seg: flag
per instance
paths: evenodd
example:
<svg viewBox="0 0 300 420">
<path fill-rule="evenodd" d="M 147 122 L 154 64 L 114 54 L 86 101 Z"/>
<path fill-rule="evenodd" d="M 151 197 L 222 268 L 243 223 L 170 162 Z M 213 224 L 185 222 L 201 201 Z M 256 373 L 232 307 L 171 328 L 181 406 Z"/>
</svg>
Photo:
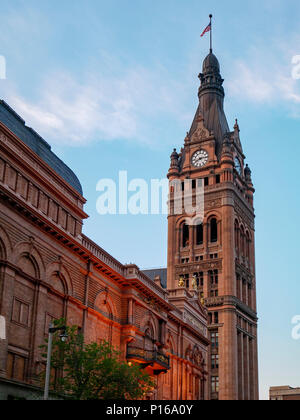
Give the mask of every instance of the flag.
<svg viewBox="0 0 300 420">
<path fill-rule="evenodd" d="M 211 21 L 207 27 L 206 27 L 201 35 L 202 38 L 206 33 L 211 31 Z"/>
</svg>

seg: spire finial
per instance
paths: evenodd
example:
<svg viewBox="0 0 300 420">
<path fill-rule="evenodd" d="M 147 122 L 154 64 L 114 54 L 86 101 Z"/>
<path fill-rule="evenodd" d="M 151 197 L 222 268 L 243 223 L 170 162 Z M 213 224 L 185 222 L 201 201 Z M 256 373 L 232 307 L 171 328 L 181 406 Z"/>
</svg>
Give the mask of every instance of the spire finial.
<svg viewBox="0 0 300 420">
<path fill-rule="evenodd" d="M 211 14 L 209 15 L 210 21 L 210 28 L 211 26 L 210 33 L 210 53 L 214 52 L 213 51 L 212 44 L 212 19 L 213 15 Z"/>
</svg>

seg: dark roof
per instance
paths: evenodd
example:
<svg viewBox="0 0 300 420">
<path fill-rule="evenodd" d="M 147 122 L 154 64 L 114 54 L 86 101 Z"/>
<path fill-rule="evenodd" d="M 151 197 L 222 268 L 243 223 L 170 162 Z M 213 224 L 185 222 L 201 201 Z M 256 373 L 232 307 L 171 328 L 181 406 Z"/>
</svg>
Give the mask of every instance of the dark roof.
<svg viewBox="0 0 300 420">
<path fill-rule="evenodd" d="M 200 114 L 203 118 L 205 127 L 210 131 L 213 131 L 216 139 L 216 153 L 218 157 L 220 157 L 224 136 L 230 132 L 226 116 L 224 110 L 224 95 L 223 80 L 220 73 L 220 66 L 218 60 L 214 54 L 210 53 L 205 59 L 203 63 L 203 72 L 199 76 L 201 83 L 199 91 L 199 105 L 194 118 L 189 135 L 191 138 L 198 125 L 197 121 Z"/>
<path fill-rule="evenodd" d="M 160 276 L 161 280 L 161 285 L 165 290 L 167 287 L 167 268 L 159 268 L 157 269 L 143 270 L 142 272 L 147 276 L 153 281 L 154 281 L 157 276 Z"/>
<path fill-rule="evenodd" d="M 220 71 L 220 67 L 219 62 L 216 56 L 212 53 L 210 53 L 205 59 L 203 63 L 203 73 L 204 73 L 210 69 L 210 68 L 214 68 L 218 71 Z"/>
<path fill-rule="evenodd" d="M 24 120 L 4 101 L 0 99 L 0 121 L 11 131 L 28 146 L 59 175 L 80 194 L 83 195 L 82 187 L 77 177 L 71 169 L 51 151 L 51 146 L 37 133 L 31 128 L 27 127 Z"/>
</svg>

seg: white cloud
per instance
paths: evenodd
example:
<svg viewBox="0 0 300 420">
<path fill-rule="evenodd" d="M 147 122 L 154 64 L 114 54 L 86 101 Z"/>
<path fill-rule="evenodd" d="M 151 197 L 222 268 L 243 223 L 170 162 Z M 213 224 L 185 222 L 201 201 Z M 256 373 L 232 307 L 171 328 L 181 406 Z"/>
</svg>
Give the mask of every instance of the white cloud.
<svg viewBox="0 0 300 420">
<path fill-rule="evenodd" d="M 80 145 L 93 141 L 122 139 L 138 141 L 145 143 L 155 141 L 148 133 L 153 132 L 153 122 L 156 118 L 172 116 L 178 120 L 184 120 L 184 113 L 180 99 L 183 89 L 178 85 L 174 88 L 174 82 L 168 80 L 164 68 L 151 72 L 142 68 L 126 71 L 122 78 L 116 77 L 90 74 L 81 82 L 77 81 L 72 75 L 62 72 L 54 74 L 45 80 L 40 90 L 39 99 L 35 102 L 27 100 L 19 95 L 10 91 L 7 97 L 9 104 L 24 118 L 26 122 L 47 139 L 59 144 Z"/>
<path fill-rule="evenodd" d="M 259 68 L 249 67 L 248 63 L 241 61 L 237 61 L 233 67 L 234 73 L 231 77 L 227 84 L 229 89 L 229 96 L 238 96 L 242 100 L 248 100 L 256 102 L 261 102 L 268 101 L 273 98 L 274 88 L 274 84 L 270 81 L 261 76 Z"/>
<path fill-rule="evenodd" d="M 300 81 L 292 77 L 293 67 L 292 62 L 292 58 L 295 52 L 284 45 L 278 43 L 278 47 L 268 51 L 253 49 L 247 59 L 235 61 L 231 67 L 232 72 L 227 83 L 228 89 L 228 96 L 235 97 L 242 101 L 275 106 L 282 105 L 287 107 L 293 116 L 300 115 L 300 110 L 299 106 L 300 100 Z"/>
<path fill-rule="evenodd" d="M 181 140 L 169 134 L 173 127 L 185 133 L 192 121 L 194 103 L 191 107 L 191 94 L 195 87 L 191 88 L 193 79 L 191 70 L 182 75 L 181 79 L 176 81 L 165 68 L 159 65 L 150 69 L 133 65 L 127 69 L 113 57 L 102 51 L 98 64 L 80 79 L 73 74 L 61 71 L 49 74 L 37 88 L 38 93 L 35 100 L 22 97 L 15 89 L 8 90 L 7 101 L 26 121 L 48 141 L 60 145 L 81 145 L 96 141 L 128 140 L 151 145 L 159 144 L 162 139 L 173 144 Z M 292 117 L 300 117 L 300 81 L 292 79 L 291 53 L 279 54 L 275 49 L 266 54 L 261 49 L 252 49 L 248 57 L 231 63 L 226 82 L 226 90 L 227 98 L 237 98 L 238 102 L 265 104 L 271 106 L 286 105 Z"/>
</svg>

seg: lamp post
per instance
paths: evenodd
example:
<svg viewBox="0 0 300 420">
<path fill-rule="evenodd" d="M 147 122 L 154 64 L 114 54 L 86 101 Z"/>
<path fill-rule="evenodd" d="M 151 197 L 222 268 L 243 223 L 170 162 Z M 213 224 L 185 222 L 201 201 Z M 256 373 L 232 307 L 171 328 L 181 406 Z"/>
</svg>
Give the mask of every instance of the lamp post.
<svg viewBox="0 0 300 420">
<path fill-rule="evenodd" d="M 48 400 L 49 394 L 49 390 L 51 371 L 51 358 L 52 350 L 53 334 L 58 331 L 62 331 L 60 337 L 63 342 L 69 337 L 66 333 L 66 326 L 58 327 L 55 328 L 52 323 L 50 323 L 48 333 L 48 348 L 47 357 L 46 376 L 45 381 L 44 396 L 44 400 Z"/>
</svg>

